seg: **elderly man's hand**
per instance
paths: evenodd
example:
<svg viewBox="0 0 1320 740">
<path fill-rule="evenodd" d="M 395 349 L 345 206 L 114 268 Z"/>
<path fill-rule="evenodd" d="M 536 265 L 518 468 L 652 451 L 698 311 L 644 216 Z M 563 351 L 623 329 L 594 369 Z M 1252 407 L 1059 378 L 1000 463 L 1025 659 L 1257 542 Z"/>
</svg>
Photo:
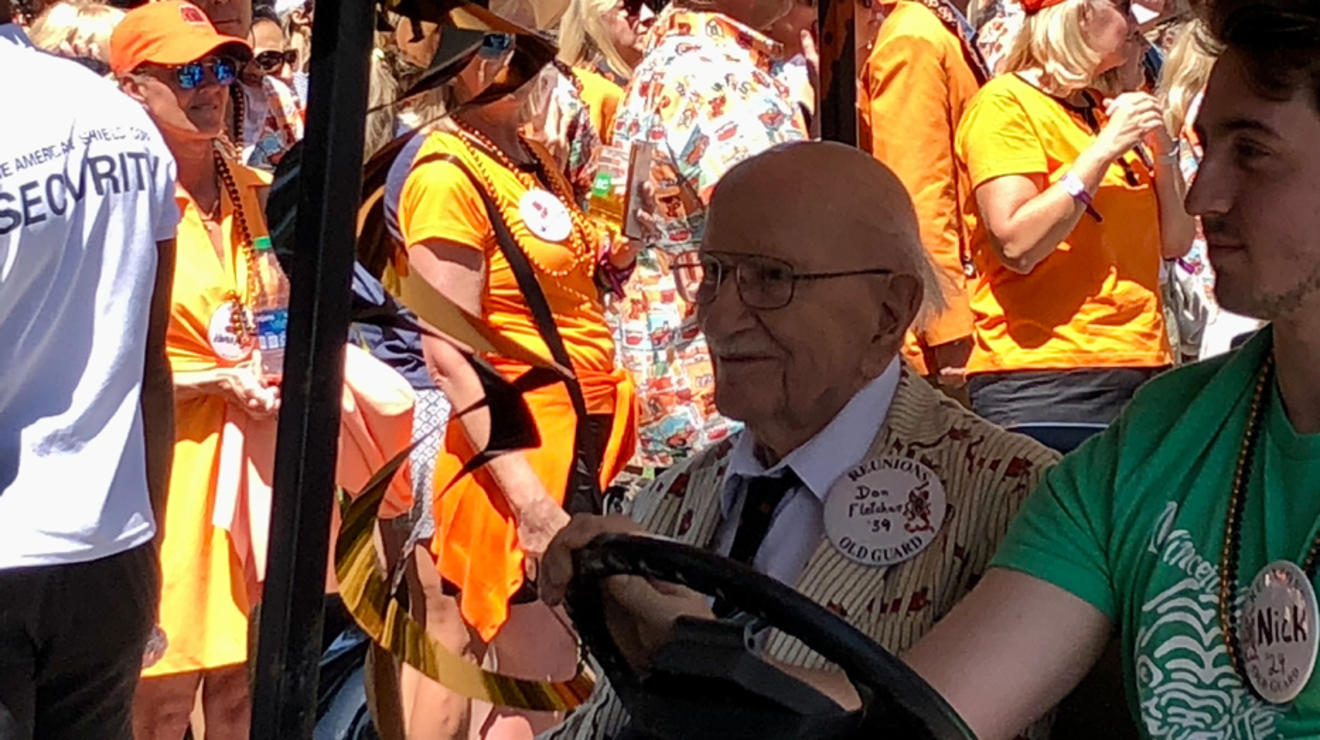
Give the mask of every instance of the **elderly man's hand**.
<svg viewBox="0 0 1320 740">
<path fill-rule="evenodd" d="M 645 667 L 671 634 L 674 622 L 680 615 L 710 619 L 714 618 L 704 596 L 684 587 L 633 576 L 617 576 L 606 579 L 602 587 L 606 623 L 617 646 L 631 665 L 638 669 Z M 548 605 L 555 606 L 562 602 L 569 581 L 573 575 L 573 552 L 584 547 L 601 534 L 646 534 L 637 524 L 626 517 L 579 515 L 552 540 L 542 564 L 540 596 Z"/>
</svg>

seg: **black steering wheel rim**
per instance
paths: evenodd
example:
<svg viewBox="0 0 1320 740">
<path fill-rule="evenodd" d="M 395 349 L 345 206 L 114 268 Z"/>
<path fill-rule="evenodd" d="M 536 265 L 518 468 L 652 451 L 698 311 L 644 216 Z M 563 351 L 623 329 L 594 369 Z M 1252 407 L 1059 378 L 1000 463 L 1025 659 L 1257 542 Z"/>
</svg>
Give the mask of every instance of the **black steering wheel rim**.
<svg viewBox="0 0 1320 740">
<path fill-rule="evenodd" d="M 626 706 L 629 696 L 641 691 L 640 678 L 621 653 L 605 623 L 601 587 L 602 579 L 618 575 L 641 576 L 684 586 L 735 605 L 748 614 L 797 639 L 844 671 L 863 699 L 867 728 L 904 729 L 903 737 L 925 737 L 954 740 L 974 740 L 974 734 L 946 701 L 910 668 L 839 617 L 789 587 L 742 564 L 701 549 L 649 536 L 606 534 L 574 553 L 574 574 L 566 594 L 566 607 L 587 647 L 600 664 Z"/>
</svg>

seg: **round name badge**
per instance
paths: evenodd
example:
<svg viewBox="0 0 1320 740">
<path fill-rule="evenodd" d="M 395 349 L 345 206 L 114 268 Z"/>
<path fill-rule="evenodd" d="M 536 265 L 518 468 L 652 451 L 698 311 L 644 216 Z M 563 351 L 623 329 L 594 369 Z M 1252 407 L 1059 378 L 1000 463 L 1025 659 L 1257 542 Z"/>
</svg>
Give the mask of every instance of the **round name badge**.
<svg viewBox="0 0 1320 740">
<path fill-rule="evenodd" d="M 248 356 L 250 350 L 234 331 L 235 317 L 235 312 L 240 311 L 246 312 L 246 309 L 236 306 L 231 302 L 226 301 L 219 306 L 213 314 L 209 322 L 208 331 L 208 339 L 216 355 L 224 360 L 234 362 L 241 360 Z"/>
<path fill-rule="evenodd" d="M 1304 571 L 1292 562 L 1280 560 L 1269 564 L 1255 577 L 1247 593 L 1239 629 L 1241 633 L 1245 668 L 1249 679 L 1259 695 L 1273 704 L 1287 704 L 1298 696 L 1312 676 L 1317 658 L 1317 599 L 1315 591 Z"/>
<path fill-rule="evenodd" d="M 947 497 L 942 483 L 932 470 L 915 460 L 897 456 L 882 456 L 868 459 L 847 471 L 831 487 L 824 506 L 823 517 L 825 531 L 834 546 L 850 560 L 869 566 L 887 566 L 910 559 L 926 548 L 939 532 L 947 512 Z"/>
<path fill-rule="evenodd" d="M 563 203 L 552 193 L 541 189 L 533 189 L 524 194 L 520 200 L 519 206 L 521 218 L 532 233 L 541 240 L 556 243 L 566 240 L 571 234 L 573 225 L 570 213 Z"/>
</svg>

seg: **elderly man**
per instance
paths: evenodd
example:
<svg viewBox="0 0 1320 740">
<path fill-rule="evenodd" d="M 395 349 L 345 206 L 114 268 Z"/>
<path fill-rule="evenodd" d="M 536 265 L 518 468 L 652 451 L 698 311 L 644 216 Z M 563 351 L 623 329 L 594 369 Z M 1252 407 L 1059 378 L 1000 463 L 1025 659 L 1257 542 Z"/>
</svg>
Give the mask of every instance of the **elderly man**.
<svg viewBox="0 0 1320 740">
<path fill-rule="evenodd" d="M 775 145 L 809 138 L 808 110 L 814 107 L 814 95 L 801 51 L 816 10 L 799 0 L 676 0 L 657 20 L 647 37 L 645 56 L 626 91 L 615 121 L 614 144 L 627 148 L 639 143 L 653 147 L 652 179 L 656 187 L 656 201 L 646 209 L 655 230 L 639 257 L 624 298 L 614 304 L 615 342 L 621 362 L 632 374 L 640 403 L 638 468 L 647 476 L 729 436 L 737 427 L 714 408 L 711 358 L 689 302 L 678 293 L 670 264 L 674 257 L 697 246 L 706 226 L 706 208 L 716 183 L 736 164 Z"/>
<path fill-rule="evenodd" d="M 640 526 L 623 517 L 577 517 L 553 543 L 544 561 L 542 595 L 557 601 L 572 572 L 571 552 L 602 532 L 642 529 L 730 556 L 788 584 L 827 607 L 891 650 L 904 650 L 957 602 L 981 573 L 1019 503 L 1056 456 L 1029 439 L 1002 431 L 943 398 L 897 359 L 904 335 L 917 315 L 933 276 L 922 248 L 912 206 L 896 177 L 867 154 L 835 143 L 802 143 L 776 148 L 734 168 L 716 189 L 701 250 L 676 262 L 710 344 L 716 375 L 716 401 L 721 412 L 746 423 L 746 430 L 676 466 L 636 499 L 633 511 Z M 639 599 L 620 598 L 645 649 L 663 641 L 676 613 L 709 614 L 704 601 L 652 592 Z M 848 703 L 846 682 L 795 641 L 776 635 L 765 646 L 767 656 L 784 669 Z M 620 732 L 628 718 L 608 686 L 601 686 L 589 704 L 575 712 L 554 737 L 609 738 Z M 850 519 L 854 488 L 836 482 L 873 463 L 867 482 L 885 493 L 885 509 L 903 512 Z"/>
</svg>

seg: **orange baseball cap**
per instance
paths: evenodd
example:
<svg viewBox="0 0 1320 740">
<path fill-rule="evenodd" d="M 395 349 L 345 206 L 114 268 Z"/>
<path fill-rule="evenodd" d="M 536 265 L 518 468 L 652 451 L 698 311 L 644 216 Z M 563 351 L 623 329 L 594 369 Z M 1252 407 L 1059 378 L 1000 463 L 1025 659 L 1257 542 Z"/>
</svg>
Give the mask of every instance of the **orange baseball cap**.
<svg viewBox="0 0 1320 740">
<path fill-rule="evenodd" d="M 159 2 L 149 2 L 128 12 L 116 27 L 109 41 L 109 60 L 112 73 L 119 75 L 132 71 L 144 63 L 167 65 L 180 65 L 198 60 L 222 48 L 228 53 L 244 62 L 252 57 L 252 48 L 246 40 L 218 33 L 203 11 L 193 4 L 179 0 L 163 0 Z"/>
<path fill-rule="evenodd" d="M 1030 15 L 1038 12 L 1046 8 L 1063 3 L 1066 0 L 1022 0 L 1022 6 L 1025 12 Z"/>
</svg>

